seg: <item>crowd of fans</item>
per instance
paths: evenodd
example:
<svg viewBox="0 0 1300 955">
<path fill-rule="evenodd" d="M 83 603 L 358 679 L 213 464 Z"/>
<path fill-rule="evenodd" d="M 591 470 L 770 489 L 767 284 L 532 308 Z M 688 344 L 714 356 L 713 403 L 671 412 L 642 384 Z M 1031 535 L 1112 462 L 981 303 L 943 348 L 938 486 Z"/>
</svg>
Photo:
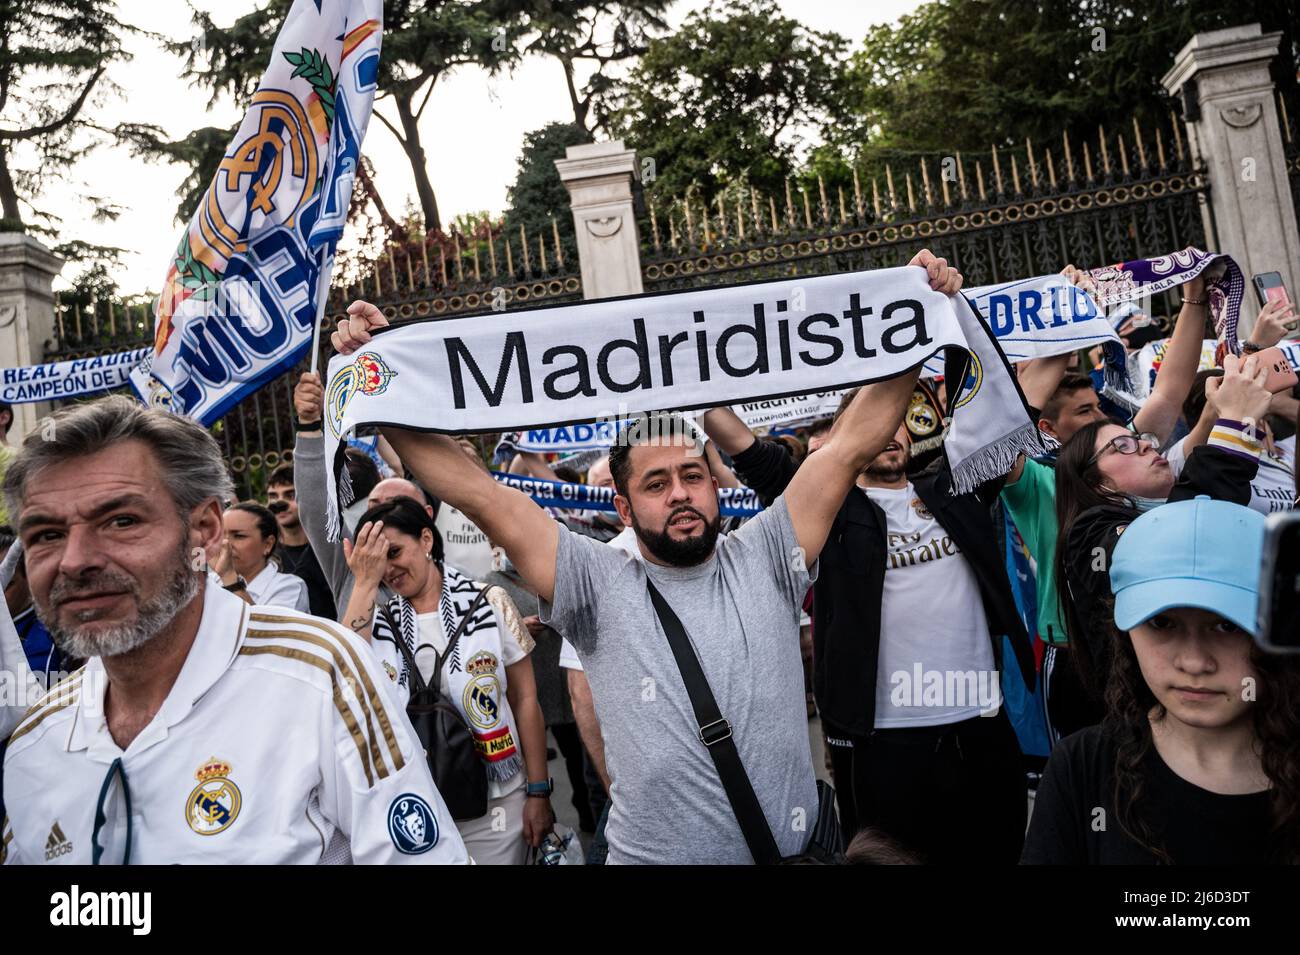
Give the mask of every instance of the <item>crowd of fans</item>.
<svg viewBox="0 0 1300 955">
<path fill-rule="evenodd" d="M 555 833 L 549 760 L 561 760 L 589 862 L 1126 863 L 1224 864 L 1300 861 L 1300 773 L 1295 752 L 1300 669 L 1253 642 L 1264 515 L 1295 507 L 1296 393 L 1271 393 L 1256 353 L 1296 331 L 1290 306 L 1266 306 L 1242 354 L 1200 371 L 1208 314 L 1204 281 L 1183 285 L 1181 311 L 1162 327 L 1128 306 L 1112 316 L 1133 355 L 1156 328 L 1169 333 L 1157 374 L 1136 410 L 1103 389 L 1094 354 L 1035 359 L 1015 369 L 1038 428 L 1060 448 L 968 493 L 955 494 L 942 452 L 914 456 L 906 418 L 920 370 L 846 393 L 835 417 L 756 434 L 727 406 L 687 419 L 657 414 L 653 441 L 629 437 L 578 469 L 540 454 L 514 453 L 504 471 L 614 490 L 614 511 L 547 509 L 495 478 L 469 440 L 386 427 L 345 452 L 354 505 L 344 511 L 342 540 L 329 540 L 322 380 L 305 372 L 296 386 L 293 461 L 269 474 L 264 501 L 234 501 L 215 442 L 199 427 L 114 397 L 66 409 L 6 458 L 4 552 L 20 544 L 4 594 L 27 666 L 51 691 L 10 727 L 4 766 L 5 861 L 551 861 L 577 850 Z M 357 302 L 334 334 L 335 349 L 348 354 L 385 322 L 375 307 Z M 765 506 L 750 519 L 720 517 L 718 488 L 749 486 Z M 943 260 L 920 254 L 935 290 L 957 292 L 962 277 Z M 691 657 L 705 678 L 719 721 L 688 688 Z M 1023 726 L 1038 725 L 1051 753 L 1032 753 Z M 1030 580 L 1018 582 L 1008 552 L 1026 556 Z"/>
</svg>

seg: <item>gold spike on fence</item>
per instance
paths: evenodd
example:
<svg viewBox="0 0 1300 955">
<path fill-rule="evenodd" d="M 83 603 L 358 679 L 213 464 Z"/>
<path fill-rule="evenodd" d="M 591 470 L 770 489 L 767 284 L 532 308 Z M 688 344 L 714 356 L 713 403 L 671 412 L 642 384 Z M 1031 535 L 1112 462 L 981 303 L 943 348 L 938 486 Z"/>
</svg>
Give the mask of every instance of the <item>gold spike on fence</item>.
<svg viewBox="0 0 1300 955">
<path fill-rule="evenodd" d="M 880 196 L 879 192 L 877 179 L 873 176 L 872 181 L 873 205 L 874 215 L 876 221 L 882 221 L 881 206 Z"/>
<path fill-rule="evenodd" d="M 955 155 L 960 195 L 964 202 L 968 199 L 967 189 L 964 176 L 964 166 L 961 152 L 959 151 Z"/>
<path fill-rule="evenodd" d="M 1285 139 L 1288 144 L 1292 141 L 1292 134 L 1285 99 L 1279 89 L 1275 94 L 1277 100 L 1282 129 Z"/>
<path fill-rule="evenodd" d="M 735 206 L 737 235 L 738 240 L 743 242 L 745 238 L 744 227 L 744 204 L 742 198 L 738 195 Z"/>
<path fill-rule="evenodd" d="M 424 279 L 426 286 L 432 286 L 432 278 L 428 254 L 428 237 L 426 234 L 421 241 L 421 248 L 424 270 Z"/>
<path fill-rule="evenodd" d="M 922 176 L 923 190 L 926 206 L 929 207 L 933 205 L 933 199 L 928 174 L 928 170 L 923 157 L 919 161 Z"/>
<path fill-rule="evenodd" d="M 689 244 L 695 245 L 695 235 L 691 212 L 689 196 L 683 202 L 688 239 Z"/>
<path fill-rule="evenodd" d="M 1058 187 L 1055 172 L 1053 159 L 1050 150 L 1045 150 L 1045 159 L 1048 172 L 1049 183 L 1052 190 L 1056 191 Z"/>
<path fill-rule="evenodd" d="M 1124 141 L 1124 136 L 1121 134 L 1116 136 L 1120 154 L 1121 168 L 1123 175 L 1127 178 L 1130 174 L 1127 156 L 1127 152 Z"/>
<path fill-rule="evenodd" d="M 727 224 L 727 218 L 723 196 L 720 192 L 716 198 L 717 202 L 719 223 L 719 231 L 721 239 L 726 239 L 728 235 Z"/>
<path fill-rule="evenodd" d="M 1013 187 L 1016 195 L 1021 195 L 1022 191 L 1018 173 L 1017 156 L 1013 152 L 1011 155 L 1011 167 Z"/>
<path fill-rule="evenodd" d="M 675 220 L 670 211 L 668 219 L 669 227 L 669 237 L 670 245 L 674 252 L 678 251 L 679 247 L 679 240 Z"/>
<path fill-rule="evenodd" d="M 848 221 L 844 192 L 842 186 L 837 187 L 840 221 L 840 226 L 846 226 Z"/>
<path fill-rule="evenodd" d="M 1063 132 L 1062 136 L 1064 157 L 1066 161 L 1067 179 L 1072 185 L 1075 181 L 1075 176 L 1071 152 L 1068 137 L 1068 132 Z"/>
<path fill-rule="evenodd" d="M 652 230 L 653 243 L 656 253 L 660 251 L 661 246 L 655 206 L 652 201 L 649 208 Z M 555 223 L 553 217 L 551 222 Z M 557 247 L 557 255 L 558 253 L 558 245 Z"/>
<path fill-rule="evenodd" d="M 995 144 L 992 148 L 992 160 L 994 171 L 996 188 L 999 195 L 1004 194 L 1004 189 L 1000 166 L 998 151 Z"/>
<path fill-rule="evenodd" d="M 1104 175 L 1109 176 L 1111 172 L 1110 160 L 1106 142 L 1106 137 L 1103 126 L 1099 124 L 1099 139 Z"/>
<path fill-rule="evenodd" d="M 447 269 L 445 258 L 445 251 L 443 245 L 439 242 L 438 251 L 439 255 L 440 271 L 442 286 L 445 287 L 449 284 Z"/>
<path fill-rule="evenodd" d="M 408 281 L 408 289 L 413 291 L 416 286 L 414 278 L 411 256 L 409 246 L 405 249 L 406 270 Z"/>
<path fill-rule="evenodd" d="M 759 207 L 758 190 L 750 188 L 751 207 L 754 227 L 756 232 L 761 233 L 762 229 L 762 222 Z"/>
<path fill-rule="evenodd" d="M 521 223 L 520 228 L 521 251 L 523 258 L 523 265 L 526 278 L 531 274 L 531 265 L 529 256 L 528 243 L 526 237 L 526 233 L 523 225 Z"/>
<path fill-rule="evenodd" d="M 1090 184 L 1095 181 L 1091 161 L 1089 146 L 1085 139 L 1082 144 L 1086 180 Z"/>
<path fill-rule="evenodd" d="M 779 224 L 776 211 L 774 197 L 769 196 L 769 207 L 771 222 L 771 231 L 775 234 L 779 234 Z"/>
<path fill-rule="evenodd" d="M 1177 157 L 1180 162 L 1184 160 L 1184 154 L 1181 134 L 1179 128 L 1179 118 L 1171 111 L 1170 113 L 1175 141 L 1175 150 Z"/>
<path fill-rule="evenodd" d="M 463 268 L 463 256 L 460 244 L 460 237 L 458 232 L 453 232 L 453 243 L 458 284 L 463 284 L 464 279 Z M 521 234 L 522 236 L 523 230 L 521 225 Z"/>
<path fill-rule="evenodd" d="M 544 238 L 540 233 L 537 237 L 538 241 L 539 257 L 540 268 L 542 273 L 546 273 L 547 267 Z"/>
<path fill-rule="evenodd" d="M 908 204 L 909 212 L 916 213 L 914 189 L 910 171 L 905 174 L 905 179 L 907 190 Z"/>
<path fill-rule="evenodd" d="M 398 284 L 397 275 L 395 267 L 395 261 L 392 247 L 388 246 L 388 260 L 390 268 L 390 275 L 392 287 L 395 293 L 398 289 Z"/>
<path fill-rule="evenodd" d="M 941 159 L 940 181 L 943 198 L 943 205 L 946 210 L 951 204 L 950 192 L 948 182 L 948 176 L 944 174 L 942 167 L 942 161 Z"/>
<path fill-rule="evenodd" d="M 860 222 L 863 218 L 865 213 L 858 171 L 855 166 L 853 173 L 855 204 L 856 219 Z"/>
<path fill-rule="evenodd" d="M 977 184 L 979 197 L 981 202 L 986 201 L 986 192 L 981 163 L 977 160 L 976 164 Z"/>
<path fill-rule="evenodd" d="M 807 188 L 801 186 L 800 189 L 804 211 L 806 228 L 811 231 L 813 227 Z"/>
<path fill-rule="evenodd" d="M 818 179 L 821 221 L 828 224 L 831 220 L 831 212 L 824 181 L 823 176 L 819 174 Z"/>
<path fill-rule="evenodd" d="M 785 182 L 786 212 L 786 221 L 789 229 L 794 229 L 796 221 L 793 203 L 791 185 L 789 177 L 786 177 Z"/>
<path fill-rule="evenodd" d="M 1164 148 L 1162 132 L 1157 124 L 1155 131 L 1156 144 L 1159 167 L 1161 172 L 1165 171 L 1166 165 L 1166 158 Z"/>
<path fill-rule="evenodd" d="M 1032 186 L 1036 190 L 1039 185 L 1037 165 L 1034 158 L 1034 153 L 1032 143 L 1029 137 L 1026 138 L 1027 159 L 1029 166 Z"/>
<path fill-rule="evenodd" d="M 1148 165 L 1143 143 L 1141 130 L 1136 116 L 1133 116 L 1133 127 L 1135 143 L 1138 153 L 1139 164 L 1145 170 Z"/>
<path fill-rule="evenodd" d="M 489 224 L 487 240 L 491 270 L 491 273 L 494 277 L 500 274 L 498 268 L 495 250 L 495 238 Z"/>
<path fill-rule="evenodd" d="M 898 203 L 890 165 L 886 163 L 886 178 L 888 195 L 889 199 L 890 215 L 892 217 L 898 208 Z"/>
<path fill-rule="evenodd" d="M 702 201 L 702 208 L 701 219 L 703 234 L 703 241 L 706 248 L 712 246 L 712 239 L 710 227 L 710 216 L 707 203 Z"/>
</svg>

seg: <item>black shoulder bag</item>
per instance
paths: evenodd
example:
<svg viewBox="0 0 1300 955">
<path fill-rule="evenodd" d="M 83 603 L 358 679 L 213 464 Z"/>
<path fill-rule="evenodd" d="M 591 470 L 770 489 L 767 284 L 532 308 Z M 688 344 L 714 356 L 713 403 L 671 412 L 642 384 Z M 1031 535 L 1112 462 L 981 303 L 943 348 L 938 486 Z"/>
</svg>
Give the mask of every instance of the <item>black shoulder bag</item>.
<svg viewBox="0 0 1300 955">
<path fill-rule="evenodd" d="M 446 650 L 438 656 L 431 683 L 426 684 L 421 675 L 412 652 L 386 606 L 381 604 L 379 608 L 393 633 L 410 675 L 411 691 L 406 711 L 422 747 L 435 784 L 453 819 L 459 821 L 479 818 L 487 812 L 488 792 L 487 772 L 474 742 L 473 735 L 455 704 L 440 694 L 440 678 L 443 662 L 455 646 L 474 613 L 486 598 L 486 588 L 479 592 L 448 642 Z"/>
<path fill-rule="evenodd" d="M 730 723 L 722 716 L 702 668 L 679 618 L 647 575 L 647 586 L 652 603 L 661 622 L 690 700 L 699 729 L 698 736 L 710 754 L 744 838 L 756 864 L 769 865 L 782 863 L 782 857 L 734 742 Z M 843 861 L 842 835 L 835 811 L 834 789 L 818 779 L 818 820 L 804 852 L 821 863 L 836 864 Z"/>
</svg>

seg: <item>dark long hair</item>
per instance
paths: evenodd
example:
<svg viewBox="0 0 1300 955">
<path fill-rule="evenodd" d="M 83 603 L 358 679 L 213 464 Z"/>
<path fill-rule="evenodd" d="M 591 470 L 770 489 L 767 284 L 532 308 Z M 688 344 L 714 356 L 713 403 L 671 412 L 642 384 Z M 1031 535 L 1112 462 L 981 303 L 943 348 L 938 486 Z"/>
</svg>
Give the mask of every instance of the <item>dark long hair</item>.
<svg viewBox="0 0 1300 955">
<path fill-rule="evenodd" d="M 1088 463 L 1093 456 L 1097 437 L 1102 428 L 1120 423 L 1110 419 L 1087 423 L 1065 443 L 1058 454 L 1055 471 L 1055 504 L 1058 527 L 1057 548 L 1054 560 L 1054 570 L 1058 604 L 1072 644 L 1088 632 L 1079 618 L 1069 586 L 1069 565 L 1066 540 L 1079 516 L 1092 508 L 1103 506 L 1132 507 L 1132 501 L 1123 494 L 1101 490 L 1102 478 L 1097 462 Z M 1087 653 L 1073 652 L 1071 656 L 1086 687 L 1096 696 L 1101 696 L 1100 680 L 1106 675 L 1090 672 Z"/>
<path fill-rule="evenodd" d="M 444 553 L 444 545 L 443 540 L 434 520 L 423 506 L 412 497 L 397 497 L 369 509 L 360 517 L 356 524 L 358 530 L 367 523 L 383 520 L 386 529 L 392 529 L 419 540 L 423 530 L 428 529 L 432 534 L 431 556 L 441 570 Z"/>
<path fill-rule="evenodd" d="M 267 558 L 268 562 L 273 560 L 278 569 L 279 561 L 275 557 L 280 540 L 280 530 L 278 522 L 274 514 L 269 509 L 257 502 L 251 501 L 245 501 L 231 505 L 230 510 L 242 511 L 251 515 L 255 520 L 258 532 L 263 538 L 270 537 L 275 540 L 270 554 Z"/>
<path fill-rule="evenodd" d="M 1300 662 L 1293 657 L 1268 653 L 1252 641 L 1250 659 L 1259 676 L 1252 716 L 1255 735 L 1263 769 L 1270 782 L 1273 861 L 1290 864 L 1300 863 L 1300 754 L 1294 742 L 1300 732 L 1296 701 L 1300 699 Z M 1144 805 L 1148 780 L 1146 758 L 1153 745 L 1151 727 L 1152 712 L 1158 720 L 1166 715 L 1142 675 L 1129 633 L 1111 628 L 1114 647 L 1106 693 L 1107 712 L 1103 724 L 1104 732 L 1116 743 L 1114 803 L 1117 820 L 1125 833 L 1165 863 L 1173 862 L 1155 836 L 1150 821 L 1154 814 Z"/>
</svg>

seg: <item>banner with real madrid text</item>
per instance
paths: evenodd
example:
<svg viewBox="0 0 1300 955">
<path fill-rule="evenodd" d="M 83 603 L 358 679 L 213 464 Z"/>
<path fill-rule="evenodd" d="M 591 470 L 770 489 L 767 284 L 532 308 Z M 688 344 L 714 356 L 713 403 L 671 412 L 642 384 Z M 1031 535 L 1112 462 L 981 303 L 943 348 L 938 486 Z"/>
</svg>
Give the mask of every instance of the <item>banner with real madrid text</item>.
<svg viewBox="0 0 1300 955">
<path fill-rule="evenodd" d="M 211 425 L 240 400 L 302 359 L 312 340 L 321 296 L 327 294 L 334 250 L 342 234 L 378 79 L 383 0 L 295 0 L 279 32 L 270 61 L 240 126 L 176 249 L 155 309 L 155 341 L 151 352 L 132 370 L 131 385 L 142 400 Z"/>
</svg>

